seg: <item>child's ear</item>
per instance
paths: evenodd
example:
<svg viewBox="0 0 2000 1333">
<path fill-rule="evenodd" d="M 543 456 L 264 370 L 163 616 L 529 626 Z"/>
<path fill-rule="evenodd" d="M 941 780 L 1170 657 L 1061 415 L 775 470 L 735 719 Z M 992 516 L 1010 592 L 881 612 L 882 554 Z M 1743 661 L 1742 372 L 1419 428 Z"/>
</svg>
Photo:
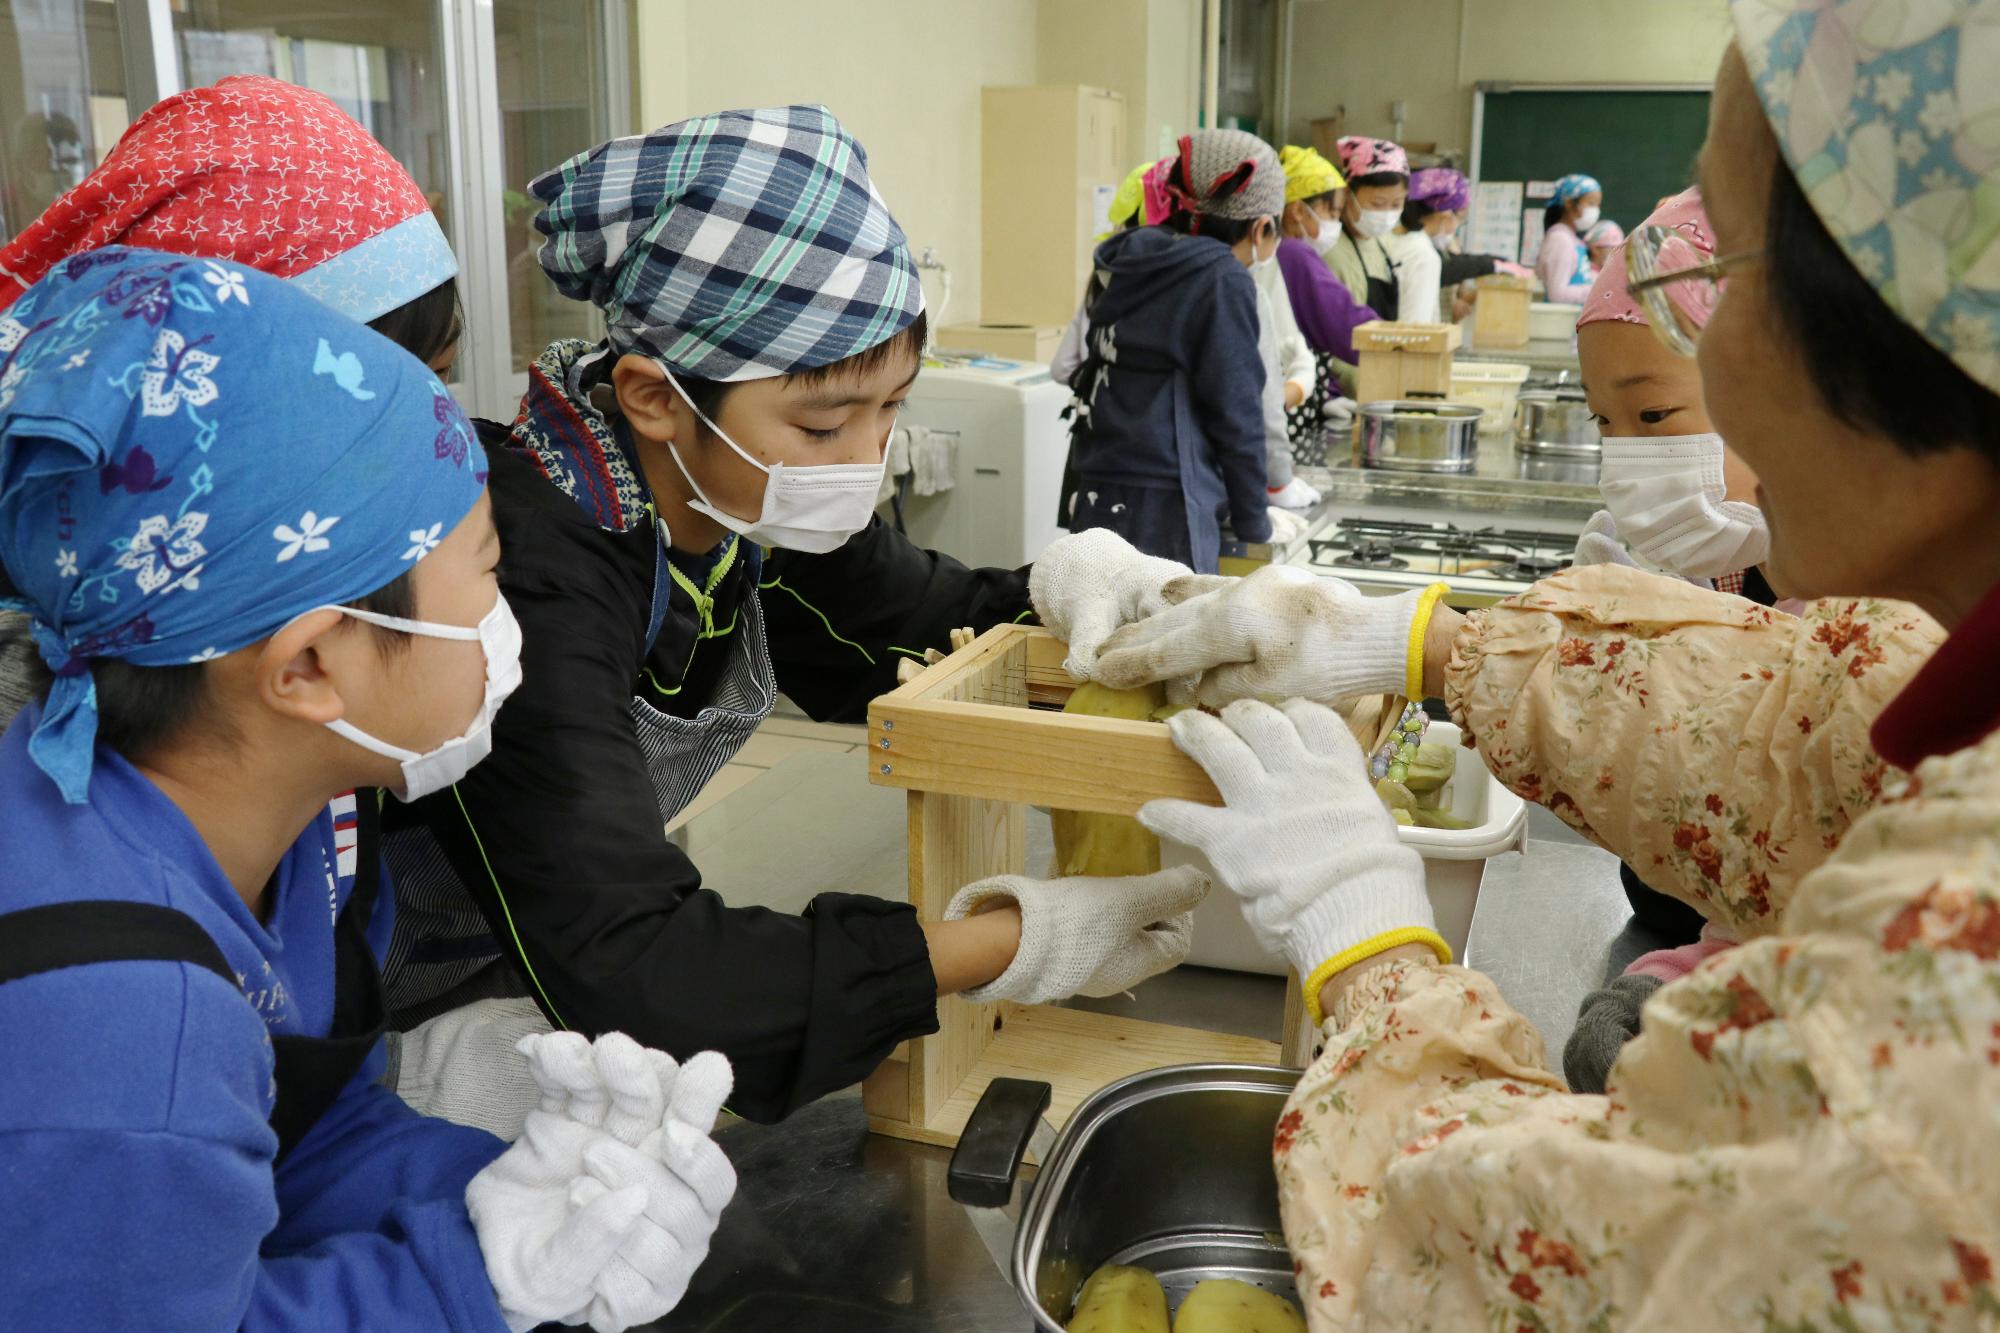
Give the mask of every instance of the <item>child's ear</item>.
<svg viewBox="0 0 2000 1333">
<path fill-rule="evenodd" d="M 661 366 L 650 358 L 629 353 L 618 358 L 611 371 L 611 380 L 620 409 L 635 433 L 649 441 L 666 442 L 687 436 L 691 414 L 688 404 L 667 380 Z"/>
<path fill-rule="evenodd" d="M 333 636 L 341 630 L 344 618 L 336 611 L 324 608 L 300 617 L 267 640 L 257 656 L 254 667 L 257 692 L 262 703 L 284 717 L 320 724 L 342 717 L 346 706 L 328 663 Z M 372 654 L 373 644 L 362 643 L 340 647 L 356 647 Z"/>
</svg>

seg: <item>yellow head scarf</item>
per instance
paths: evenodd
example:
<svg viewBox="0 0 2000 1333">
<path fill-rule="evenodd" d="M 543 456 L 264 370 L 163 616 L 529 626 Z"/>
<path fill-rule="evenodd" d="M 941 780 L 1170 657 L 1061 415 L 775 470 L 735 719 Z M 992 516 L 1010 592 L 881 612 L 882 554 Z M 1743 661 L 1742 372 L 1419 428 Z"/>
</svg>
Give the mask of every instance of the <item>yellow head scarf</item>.
<svg viewBox="0 0 2000 1333">
<path fill-rule="evenodd" d="M 1333 164 L 1313 148 L 1287 145 L 1280 152 L 1280 161 L 1286 177 L 1285 199 L 1287 203 L 1316 197 L 1344 187 L 1347 181 Z"/>
<path fill-rule="evenodd" d="M 1097 235 L 1094 239 L 1100 242 L 1106 239 L 1140 211 L 1143 198 L 1143 179 L 1146 173 L 1154 164 L 1149 160 L 1133 168 L 1123 181 L 1114 195 L 1108 214 L 1110 229 Z"/>
</svg>

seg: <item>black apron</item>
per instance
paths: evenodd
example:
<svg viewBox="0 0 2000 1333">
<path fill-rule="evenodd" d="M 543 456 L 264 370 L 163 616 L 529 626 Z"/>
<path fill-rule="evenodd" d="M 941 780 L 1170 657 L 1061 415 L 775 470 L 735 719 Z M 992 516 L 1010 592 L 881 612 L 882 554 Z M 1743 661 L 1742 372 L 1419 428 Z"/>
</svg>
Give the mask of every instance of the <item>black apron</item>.
<svg viewBox="0 0 2000 1333">
<path fill-rule="evenodd" d="M 279 1138 L 278 1160 L 282 1160 L 303 1138 L 356 1075 L 385 1029 L 380 978 L 365 935 L 379 889 L 380 829 L 375 793 L 357 792 L 358 832 L 356 884 L 335 925 L 335 1001 L 331 1029 L 325 1038 L 273 1035 L 276 1097 L 269 1121 Z M 179 962 L 205 968 L 237 988 L 237 976 L 212 938 L 191 916 L 164 906 L 120 900 L 78 900 L 0 914 L 0 984 L 62 968 L 117 961 Z"/>
</svg>

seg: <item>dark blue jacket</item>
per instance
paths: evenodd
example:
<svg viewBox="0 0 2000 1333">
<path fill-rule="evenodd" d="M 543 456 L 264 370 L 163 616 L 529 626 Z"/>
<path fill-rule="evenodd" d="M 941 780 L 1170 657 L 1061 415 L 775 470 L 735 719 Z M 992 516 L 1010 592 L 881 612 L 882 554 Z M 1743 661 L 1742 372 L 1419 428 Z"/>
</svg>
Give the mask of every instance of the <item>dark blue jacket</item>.
<svg viewBox="0 0 2000 1333">
<path fill-rule="evenodd" d="M 1089 310 L 1089 355 L 1078 382 L 1086 414 L 1076 433 L 1072 461 L 1084 490 L 1096 484 L 1181 493 L 1193 565 L 1213 569 L 1222 518 L 1243 541 L 1262 541 L 1270 537 L 1261 397 L 1265 373 L 1259 353 L 1256 284 L 1228 247 L 1216 240 L 1148 226 L 1115 234 L 1096 251 L 1097 291 Z M 1143 549 L 1149 543 L 1127 532 Z"/>
</svg>

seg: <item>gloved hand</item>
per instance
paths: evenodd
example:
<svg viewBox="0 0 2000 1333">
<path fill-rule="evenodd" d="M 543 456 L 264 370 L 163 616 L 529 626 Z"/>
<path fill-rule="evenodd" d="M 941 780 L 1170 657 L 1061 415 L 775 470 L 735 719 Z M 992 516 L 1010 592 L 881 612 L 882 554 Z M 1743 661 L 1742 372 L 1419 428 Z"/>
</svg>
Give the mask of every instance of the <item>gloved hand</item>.
<svg viewBox="0 0 2000 1333">
<path fill-rule="evenodd" d="M 1100 644 L 1118 627 L 1163 609 L 1161 588 L 1172 579 L 1197 577 L 1183 564 L 1143 554 L 1108 529 L 1091 529 L 1053 541 L 1034 564 L 1030 578 L 1031 599 L 1040 622 L 1069 646 L 1065 667 L 1075 680 L 1089 680 Z M 1214 586 L 1226 580 L 1204 575 L 1204 586 Z"/>
<path fill-rule="evenodd" d="M 1209 892 L 1209 879 L 1198 867 L 1180 866 L 1144 876 L 1120 878 L 1070 877 L 1044 881 L 1013 875 L 997 876 L 962 887 L 952 898 L 944 915 L 947 920 L 962 919 L 993 899 L 1017 902 L 1022 918 L 1020 943 L 1013 961 L 1000 978 L 963 994 L 976 1003 L 1004 999 L 1030 1004 L 1065 999 L 1074 995 L 1105 996 L 1119 993 L 1184 961 L 1192 942 L 1192 911 Z"/>
<path fill-rule="evenodd" d="M 517 1049 L 522 1037 L 550 1031 L 548 1021 L 533 1001 L 524 997 L 478 1001 L 444 1013 L 407 1032 L 389 1034 L 394 1066 L 384 1081 L 404 1101 L 421 1114 L 481 1128 L 511 1143 L 521 1135 L 526 1116 L 539 1105 L 541 1090 Z"/>
<path fill-rule="evenodd" d="M 727 1059 L 717 1052 L 701 1052 L 680 1066 L 666 1053 L 643 1048 L 620 1034 L 608 1034 L 586 1049 L 569 1033 L 565 1044 L 546 1043 L 535 1069 L 543 1090 L 542 1110 L 599 1126 L 608 1137 L 584 1148 L 583 1160 L 590 1177 L 577 1181 L 571 1202 L 585 1208 L 607 1193 L 635 1186 L 645 1190 L 646 1208 L 639 1223 L 594 1283 L 595 1295 L 586 1312 L 591 1327 L 606 1333 L 657 1320 L 679 1304 L 737 1183 L 732 1166 L 709 1135 L 734 1080 Z"/>
<path fill-rule="evenodd" d="M 1351 585 L 1289 566 L 1268 566 L 1209 592 L 1207 585 L 1177 581 L 1163 590 L 1170 609 L 1118 631 L 1105 643 L 1096 661 L 1095 680 L 1117 689 L 1200 674 L 1194 697 L 1214 708 L 1243 697 L 1301 697 L 1334 703 L 1370 693 L 1399 693 L 1405 690 L 1410 640 L 1423 595 L 1417 591 L 1384 598 L 1366 597 Z"/>
<path fill-rule="evenodd" d="M 1352 398 L 1337 395 L 1326 400 L 1322 407 L 1322 418 L 1332 423 L 1343 424 L 1350 423 L 1358 406 Z"/>
<path fill-rule="evenodd" d="M 1158 835 L 1199 849 L 1241 903 L 1246 920 L 1263 947 L 1284 957 L 1306 983 L 1308 1007 L 1318 1022 L 1318 990 L 1331 972 L 1400 943 L 1425 942 L 1446 959 L 1449 952 L 1436 934 L 1419 855 L 1399 842 L 1395 824 L 1373 790 L 1359 746 L 1340 717 L 1320 705 L 1294 698 L 1278 709 L 1248 700 L 1229 705 L 1220 718 L 1196 711 L 1182 712 L 1168 721 L 1175 743 L 1205 769 L 1225 801 L 1223 808 L 1178 800 L 1154 800 L 1139 811 L 1140 823 Z"/>
<path fill-rule="evenodd" d="M 1299 513 L 1273 506 L 1267 510 L 1272 528 L 1271 543 L 1275 546 L 1287 546 L 1305 535 L 1308 526 L 1306 521 Z"/>
<path fill-rule="evenodd" d="M 1321 493 L 1301 478 L 1295 476 L 1282 487 L 1268 488 L 1269 502 L 1273 508 L 1292 510 L 1308 510 L 1321 501 Z"/>
<path fill-rule="evenodd" d="M 1598 510 L 1591 518 L 1580 535 L 1572 559 L 1572 565 L 1583 566 L 1610 564 L 1637 568 L 1637 563 L 1619 540 L 1615 517 L 1607 510 Z"/>
<path fill-rule="evenodd" d="M 518 1046 L 543 1096 L 520 1141 L 472 1180 L 466 1199 L 503 1315 L 517 1331 L 552 1319 L 589 1324 L 604 1333 L 657 1319 L 679 1301 L 735 1185 L 733 1169 L 707 1135 L 731 1082 L 727 1061 L 713 1051 L 697 1055 L 683 1069 L 665 1054 L 645 1049 L 618 1033 L 591 1042 L 572 1032 L 525 1037 Z"/>
<path fill-rule="evenodd" d="M 1619 537 L 1615 517 L 1609 510 L 1598 510 L 1592 517 L 1579 537 L 1572 559 L 1572 566 L 1611 565 L 1641 569 L 1648 568 L 1635 559 Z M 1674 577 L 1698 587 L 1714 589 L 1714 580 L 1669 573 Z"/>
<path fill-rule="evenodd" d="M 1496 259 L 1494 272 L 1523 279 L 1531 279 L 1536 275 L 1533 269 L 1513 261 L 1502 259 Z"/>
</svg>

